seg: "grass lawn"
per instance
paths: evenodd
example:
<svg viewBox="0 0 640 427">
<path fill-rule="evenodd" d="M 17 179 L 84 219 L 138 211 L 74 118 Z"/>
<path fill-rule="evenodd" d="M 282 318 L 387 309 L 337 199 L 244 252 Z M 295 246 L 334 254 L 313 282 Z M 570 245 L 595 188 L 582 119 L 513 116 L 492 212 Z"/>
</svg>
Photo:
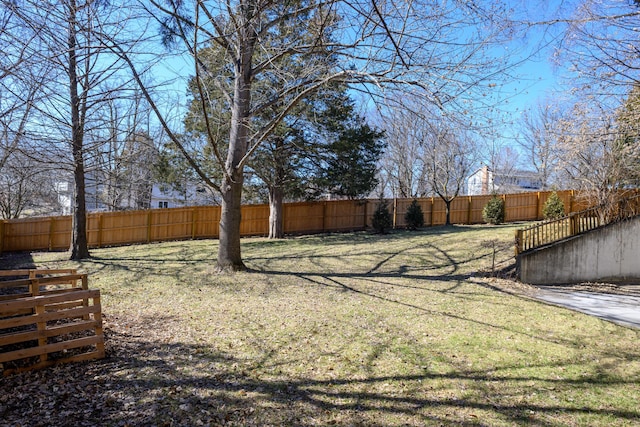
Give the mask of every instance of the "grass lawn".
<svg viewBox="0 0 640 427">
<path fill-rule="evenodd" d="M 0 259 L 6 266 L 75 267 L 89 273 L 90 287 L 101 289 L 109 356 L 102 361 L 62 366 L 0 379 L 0 419 L 10 425 L 82 425 L 148 425 L 185 426 L 208 425 L 270 425 L 323 426 L 327 425 L 602 426 L 640 425 L 640 332 L 518 295 L 523 286 L 509 281 L 483 277 L 477 272 L 491 270 L 493 253 L 489 240 L 499 241 L 498 261 L 510 261 L 515 225 L 495 227 L 471 226 L 439 227 L 380 236 L 364 233 L 298 237 L 275 241 L 259 238 L 242 241 L 243 258 L 251 271 L 229 275 L 215 274 L 216 241 L 186 241 L 92 250 L 93 259 L 79 263 L 66 261 L 66 253 L 37 253 Z"/>
</svg>

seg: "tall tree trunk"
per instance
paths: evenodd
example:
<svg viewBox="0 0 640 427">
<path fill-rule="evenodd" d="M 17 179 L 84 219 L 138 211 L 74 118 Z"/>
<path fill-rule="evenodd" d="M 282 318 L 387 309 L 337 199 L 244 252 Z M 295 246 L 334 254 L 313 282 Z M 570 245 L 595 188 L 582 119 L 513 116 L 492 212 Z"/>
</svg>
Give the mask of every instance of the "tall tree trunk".
<svg viewBox="0 0 640 427">
<path fill-rule="evenodd" d="M 70 86 L 71 128 L 71 138 L 74 172 L 75 191 L 70 252 L 70 259 L 75 260 L 90 258 L 87 239 L 86 216 L 85 183 L 85 175 L 83 153 L 83 119 L 81 112 L 83 105 L 78 92 L 78 83 L 76 49 L 76 2 L 72 0 L 69 6 L 69 31 L 68 40 L 69 54 L 68 73 Z"/>
<path fill-rule="evenodd" d="M 286 172 L 283 166 L 285 162 L 286 151 L 284 147 L 284 139 L 280 137 L 275 138 L 274 160 L 274 172 L 273 181 L 269 188 L 269 206 L 270 210 L 269 221 L 269 239 L 279 239 L 284 237 L 283 222 L 283 209 L 284 187 L 286 179 Z"/>
<path fill-rule="evenodd" d="M 450 215 L 451 213 L 451 203 L 453 199 L 443 199 L 445 203 L 445 207 L 446 219 L 445 225 L 447 226 L 451 225 Z"/>
<path fill-rule="evenodd" d="M 217 261 L 218 269 L 222 271 L 238 271 L 246 269 L 241 256 L 240 239 L 241 205 L 243 182 L 244 177 L 242 160 L 248 151 L 248 136 L 251 98 L 252 60 L 253 47 L 252 43 L 246 43 L 243 47 L 235 72 L 234 91 L 228 153 L 225 165 L 225 176 L 221 190 L 222 194 L 221 215 L 219 227 L 219 247 Z"/>
<path fill-rule="evenodd" d="M 279 239 L 284 237 L 283 224 L 283 191 L 281 187 L 276 185 L 269 189 L 269 206 L 270 210 L 269 221 L 269 239 Z"/>
<path fill-rule="evenodd" d="M 219 227 L 219 245 L 217 261 L 219 271 L 238 271 L 246 269 L 241 257 L 240 236 L 241 213 L 242 177 L 242 173 L 235 182 L 226 182 L 223 188 L 221 211 L 221 217 Z"/>
<path fill-rule="evenodd" d="M 74 201 L 72 217 L 72 233 L 70 251 L 70 259 L 75 260 L 85 259 L 90 257 L 87 238 L 86 215 L 85 184 L 84 167 L 82 160 L 76 161 L 76 156 L 82 156 L 81 151 L 77 154 L 74 146 L 74 176 L 75 182 Z"/>
</svg>

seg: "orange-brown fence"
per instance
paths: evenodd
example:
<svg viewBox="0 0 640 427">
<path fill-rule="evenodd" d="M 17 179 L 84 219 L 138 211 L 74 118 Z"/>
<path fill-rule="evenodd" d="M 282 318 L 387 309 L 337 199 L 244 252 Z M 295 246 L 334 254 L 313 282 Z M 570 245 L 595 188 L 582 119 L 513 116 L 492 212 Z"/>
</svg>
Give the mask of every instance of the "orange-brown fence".
<svg viewBox="0 0 640 427">
<path fill-rule="evenodd" d="M 221 207 L 215 206 L 192 207 L 115 212 L 90 213 L 87 220 L 89 247 L 113 246 L 158 241 L 205 238 L 217 238 Z M 342 200 L 330 201 L 286 203 L 283 210 L 284 221 L 283 228 L 286 234 L 305 234 L 366 229 L 371 223 L 371 217 L 377 205 L 377 200 Z M 69 248 L 72 222 L 70 216 L 60 216 L 0 221 L 0 252 L 38 250 L 65 250 Z M 505 202 L 505 221 L 525 221 L 542 219 L 543 206 L 551 192 L 524 193 L 501 195 Z M 483 223 L 482 210 L 492 196 L 460 196 L 451 202 L 451 222 L 459 224 L 474 224 Z M 249 205 L 242 208 L 241 236 L 263 236 L 268 234 L 269 205 Z M 424 213 L 425 225 L 430 226 L 445 224 L 445 204 L 439 197 L 417 199 Z M 394 199 L 387 201 L 393 215 L 393 225 L 400 228 L 405 226 L 404 216 L 413 199 Z M 575 204 L 574 191 L 561 191 L 557 193 L 564 202 L 567 212 L 572 212 Z"/>
<path fill-rule="evenodd" d="M 0 276 L 0 292 L 0 365 L 4 374 L 16 371 L 43 367 L 58 363 L 86 360 L 104 357 L 105 353 L 101 316 L 100 294 L 98 290 L 89 290 L 86 274 L 79 274 L 74 270 L 1 270 Z"/>
<path fill-rule="evenodd" d="M 611 223 L 640 215 L 640 195 L 629 196 L 620 200 L 615 204 L 606 208 L 594 207 L 576 212 L 572 212 L 563 217 L 542 222 L 516 231 L 516 244 L 515 249 L 516 255 L 526 251 L 532 250 L 563 239 L 580 234 Z"/>
</svg>

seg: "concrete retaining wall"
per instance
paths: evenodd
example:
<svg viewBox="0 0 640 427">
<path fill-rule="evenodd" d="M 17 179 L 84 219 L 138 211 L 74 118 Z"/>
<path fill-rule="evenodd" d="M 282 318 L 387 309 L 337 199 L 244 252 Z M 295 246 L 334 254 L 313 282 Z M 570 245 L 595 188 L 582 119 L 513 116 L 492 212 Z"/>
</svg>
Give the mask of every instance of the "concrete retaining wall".
<svg viewBox="0 0 640 427">
<path fill-rule="evenodd" d="M 640 281 L 640 217 L 632 219 L 611 225 L 528 253 L 521 254 L 518 258 L 519 277 L 522 282 L 533 284 L 550 284 L 571 283 L 593 281 Z"/>
</svg>

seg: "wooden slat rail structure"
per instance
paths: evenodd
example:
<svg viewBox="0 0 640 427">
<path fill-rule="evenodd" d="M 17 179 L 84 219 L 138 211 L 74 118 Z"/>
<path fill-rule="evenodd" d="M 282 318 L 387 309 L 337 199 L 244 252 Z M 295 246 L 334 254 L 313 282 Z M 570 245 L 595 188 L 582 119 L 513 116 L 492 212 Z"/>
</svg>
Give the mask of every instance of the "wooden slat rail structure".
<svg viewBox="0 0 640 427">
<path fill-rule="evenodd" d="M 570 214 L 561 218 L 544 221 L 526 228 L 517 230 L 515 238 L 515 255 L 541 247 L 606 225 L 640 215 L 640 194 L 619 200 L 613 209 L 604 209 L 600 207 L 595 207 Z"/>
<path fill-rule="evenodd" d="M 101 312 L 100 291 L 88 289 L 87 274 L 78 274 L 76 270 L 68 269 L 57 270 L 0 270 L 0 364 L 4 375 L 20 371 L 50 366 L 54 364 L 103 358 L 105 354 Z"/>
</svg>

